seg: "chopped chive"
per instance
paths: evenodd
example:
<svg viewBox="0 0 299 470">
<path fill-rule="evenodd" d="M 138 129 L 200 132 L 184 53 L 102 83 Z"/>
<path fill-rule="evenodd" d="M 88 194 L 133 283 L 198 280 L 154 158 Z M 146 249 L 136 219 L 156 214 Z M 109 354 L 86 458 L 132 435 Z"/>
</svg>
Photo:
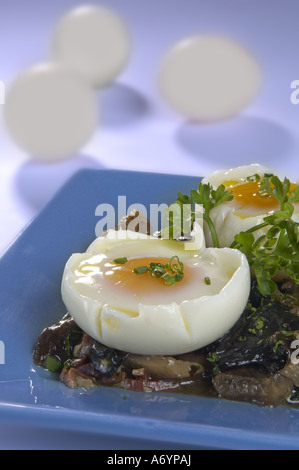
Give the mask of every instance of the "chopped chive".
<svg viewBox="0 0 299 470">
<path fill-rule="evenodd" d="M 206 276 L 204 279 L 206 285 L 210 285 L 211 284 L 211 280 L 210 277 Z"/>
<path fill-rule="evenodd" d="M 178 282 L 182 280 L 184 276 L 184 273 L 183 272 L 179 272 L 175 274 L 174 277 L 175 281 Z"/>
<path fill-rule="evenodd" d="M 256 173 L 256 174 L 249 176 L 244 180 L 246 181 L 253 182 L 260 181 L 261 178 L 259 174 Z"/>
<path fill-rule="evenodd" d="M 54 356 L 48 355 L 50 356 L 47 356 L 44 363 L 44 367 L 48 370 L 53 373 L 57 372 L 61 369 L 62 365 L 61 361 L 55 356 Z"/>
<path fill-rule="evenodd" d="M 65 340 L 65 344 L 67 355 L 69 358 L 70 356 L 70 334 L 68 334 Z"/>
<path fill-rule="evenodd" d="M 68 370 L 70 369 L 72 364 L 72 360 L 71 359 L 67 359 L 64 363 L 64 367 L 67 371 Z"/>
<path fill-rule="evenodd" d="M 163 276 L 166 272 L 165 268 L 162 264 L 158 263 L 150 263 L 150 268 L 149 268 L 151 276 L 154 277 L 159 278 Z"/>
<path fill-rule="evenodd" d="M 149 272 L 151 277 L 156 278 L 162 278 L 167 285 L 171 286 L 178 282 L 182 280 L 184 276 L 183 269 L 183 264 L 177 256 L 173 256 L 166 265 L 161 264 L 163 263 L 150 262 L 149 267 L 145 266 L 134 267 L 134 272 L 137 274 L 141 274 Z M 177 263 L 172 261 L 177 260 Z"/>
<path fill-rule="evenodd" d="M 118 258 L 114 260 L 114 263 L 117 264 L 124 264 L 128 261 L 126 257 L 121 257 L 123 258 Z"/>
<path fill-rule="evenodd" d="M 166 284 L 170 286 L 175 284 L 175 280 L 174 276 L 170 275 L 172 274 L 166 273 L 161 277 L 164 279 L 164 280 Z"/>
<path fill-rule="evenodd" d="M 149 268 L 146 266 L 138 266 L 140 267 L 135 267 L 134 269 L 134 273 L 137 274 L 142 274 L 148 272 L 149 272 Z"/>
</svg>

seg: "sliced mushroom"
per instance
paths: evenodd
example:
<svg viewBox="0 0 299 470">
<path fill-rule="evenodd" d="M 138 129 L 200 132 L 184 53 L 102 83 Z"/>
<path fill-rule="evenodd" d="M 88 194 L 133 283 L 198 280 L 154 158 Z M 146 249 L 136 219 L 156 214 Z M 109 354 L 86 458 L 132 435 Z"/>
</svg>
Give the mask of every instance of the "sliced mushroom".
<svg viewBox="0 0 299 470">
<path fill-rule="evenodd" d="M 150 378 L 172 379 L 180 379 L 189 378 L 197 372 L 202 370 L 202 366 L 198 363 L 186 361 L 167 356 L 150 356 L 129 354 L 125 362 L 125 365 L 134 369 L 139 369 L 143 368 L 147 373 Z"/>
<path fill-rule="evenodd" d="M 262 374 L 253 373 L 250 376 L 250 370 L 235 369 L 216 375 L 214 382 L 214 386 L 219 396 L 226 399 L 250 402 L 265 406 L 277 406 L 281 401 L 285 401 L 286 397 L 290 395 L 292 388 L 292 381 L 288 378 L 279 373 L 274 374 L 270 376 L 266 376 Z"/>
</svg>

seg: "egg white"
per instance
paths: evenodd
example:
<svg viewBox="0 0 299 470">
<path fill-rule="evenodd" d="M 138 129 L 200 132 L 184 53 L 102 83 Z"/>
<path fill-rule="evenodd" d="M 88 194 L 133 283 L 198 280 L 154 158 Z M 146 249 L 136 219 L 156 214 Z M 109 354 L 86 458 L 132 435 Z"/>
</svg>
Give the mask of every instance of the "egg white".
<svg viewBox="0 0 299 470">
<path fill-rule="evenodd" d="M 250 273 L 246 257 L 237 250 L 208 248 L 189 250 L 184 249 L 184 243 L 172 240 L 159 239 L 140 234 L 125 232 L 120 234 L 111 229 L 107 235 L 96 239 L 85 253 L 73 254 L 66 264 L 62 281 L 62 298 L 70 314 L 78 325 L 88 334 L 106 346 L 136 354 L 154 354 L 173 355 L 185 353 L 203 347 L 220 337 L 230 329 L 241 315 L 248 299 L 250 286 Z M 120 257 L 134 258 L 149 257 L 164 257 L 168 259 L 176 255 L 192 273 L 191 280 L 182 287 L 178 283 L 174 286 L 167 286 L 162 293 L 127 292 L 124 288 L 120 296 L 116 286 L 104 279 L 99 272 L 104 264 Z M 203 281 L 207 277 L 211 280 L 210 285 Z M 150 278 L 149 282 L 160 282 Z"/>
<path fill-rule="evenodd" d="M 263 223 L 265 217 L 274 211 L 271 211 L 262 213 L 253 206 L 248 205 L 245 210 L 238 208 L 234 200 L 217 206 L 210 211 L 210 216 L 214 224 L 218 237 L 220 247 L 230 247 L 234 240 L 235 235 L 241 232 Z M 225 170 L 220 170 L 213 173 L 210 176 L 203 178 L 202 182 L 205 184 L 209 183 L 215 188 L 227 181 L 235 182 L 235 186 L 244 182 L 247 178 L 256 174 L 262 177 L 266 174 L 273 174 L 273 170 L 259 164 L 251 164 Z M 205 238 L 207 246 L 213 246 L 212 238 L 210 232 L 204 223 L 204 228 Z M 299 222 L 299 206 L 296 204 L 293 219 Z M 257 238 L 267 232 L 267 228 L 254 232 L 254 236 Z M 277 175 L 282 179 L 282 175 Z"/>
</svg>

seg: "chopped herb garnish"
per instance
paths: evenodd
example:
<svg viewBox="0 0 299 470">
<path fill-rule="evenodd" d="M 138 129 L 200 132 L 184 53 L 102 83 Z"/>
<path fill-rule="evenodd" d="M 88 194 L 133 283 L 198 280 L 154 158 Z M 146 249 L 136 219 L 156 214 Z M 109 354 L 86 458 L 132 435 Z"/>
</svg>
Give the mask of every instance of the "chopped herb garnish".
<svg viewBox="0 0 299 470">
<path fill-rule="evenodd" d="M 47 356 L 44 363 L 44 367 L 48 370 L 53 373 L 57 372 L 62 368 L 62 364 L 60 360 L 55 356 L 54 356 L 48 355 L 50 356 Z"/>
<path fill-rule="evenodd" d="M 294 331 L 287 331 L 284 330 L 280 331 L 281 334 L 287 337 L 290 336 L 295 336 Z"/>
<path fill-rule="evenodd" d="M 210 285 L 211 284 L 211 280 L 209 276 L 206 276 L 204 279 L 206 285 Z"/>
<path fill-rule="evenodd" d="M 67 359 L 64 363 L 64 367 L 67 371 L 68 370 L 70 369 L 72 365 L 72 361 L 71 359 Z"/>
<path fill-rule="evenodd" d="M 277 350 L 279 346 L 279 345 L 283 345 L 283 341 L 282 340 L 278 340 L 275 344 L 273 348 L 273 350 L 274 354 Z"/>
<path fill-rule="evenodd" d="M 65 340 L 65 346 L 66 352 L 68 357 L 70 357 L 70 334 L 68 334 Z"/>
<path fill-rule="evenodd" d="M 207 356 L 207 360 L 212 363 L 217 363 L 219 360 L 219 356 L 215 353 L 213 352 L 208 355 L 210 356 Z"/>
<path fill-rule="evenodd" d="M 137 274 L 143 274 L 147 272 L 149 272 L 149 268 L 146 266 L 138 266 L 140 267 L 135 267 L 134 269 L 134 273 Z"/>
<path fill-rule="evenodd" d="M 216 367 L 213 367 L 212 371 L 214 376 L 215 376 L 221 373 L 221 371 L 218 365 L 214 366 Z M 212 381 L 213 383 L 213 378 Z"/>
<path fill-rule="evenodd" d="M 126 257 L 121 257 L 123 258 L 118 258 L 114 260 L 114 263 L 117 264 L 124 264 L 128 261 Z"/>
<path fill-rule="evenodd" d="M 264 320 L 263 318 L 259 318 L 258 320 L 257 318 L 256 324 L 256 328 L 257 330 L 261 330 L 264 326 Z"/>
<path fill-rule="evenodd" d="M 246 177 L 245 181 L 250 182 L 255 182 L 260 181 L 261 177 L 257 172 L 256 174 L 248 176 L 249 177 Z"/>
<path fill-rule="evenodd" d="M 246 341 L 247 337 L 245 336 L 239 336 L 237 339 L 237 341 L 241 342 Z"/>
<path fill-rule="evenodd" d="M 167 264 L 158 263 L 156 262 L 152 262 L 147 266 L 139 266 L 134 268 L 134 274 L 143 274 L 149 272 L 151 277 L 158 278 L 162 278 L 168 286 L 173 286 L 176 282 L 180 282 L 184 276 L 183 268 L 183 264 L 177 256 L 173 256 Z"/>
<path fill-rule="evenodd" d="M 175 280 L 174 276 L 169 273 L 166 273 L 162 276 L 161 276 L 164 280 L 167 285 L 170 286 L 174 285 L 176 281 Z"/>
</svg>

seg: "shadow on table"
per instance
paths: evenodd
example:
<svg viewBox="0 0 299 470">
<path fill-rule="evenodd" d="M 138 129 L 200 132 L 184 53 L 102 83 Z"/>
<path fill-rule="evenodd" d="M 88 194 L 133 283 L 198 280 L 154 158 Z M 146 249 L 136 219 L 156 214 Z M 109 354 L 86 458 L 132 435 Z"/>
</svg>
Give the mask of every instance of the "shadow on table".
<svg viewBox="0 0 299 470">
<path fill-rule="evenodd" d="M 275 167 L 281 166 L 281 158 L 285 157 L 291 149 L 293 145 L 292 136 L 284 127 L 279 124 L 263 118 L 247 116 L 240 116 L 236 118 L 216 123 L 205 124 L 201 124 L 186 122 L 182 124 L 177 133 L 176 138 L 178 143 L 186 150 L 196 158 L 208 160 L 220 169 L 253 163 L 258 163 L 266 165 L 275 171 Z"/>
<path fill-rule="evenodd" d="M 110 86 L 99 91 L 99 97 L 98 99 L 100 115 L 100 125 L 104 127 L 119 127 L 133 124 L 149 115 L 151 111 L 151 107 L 149 101 L 137 90 L 127 85 L 119 83 L 115 83 Z"/>
</svg>

